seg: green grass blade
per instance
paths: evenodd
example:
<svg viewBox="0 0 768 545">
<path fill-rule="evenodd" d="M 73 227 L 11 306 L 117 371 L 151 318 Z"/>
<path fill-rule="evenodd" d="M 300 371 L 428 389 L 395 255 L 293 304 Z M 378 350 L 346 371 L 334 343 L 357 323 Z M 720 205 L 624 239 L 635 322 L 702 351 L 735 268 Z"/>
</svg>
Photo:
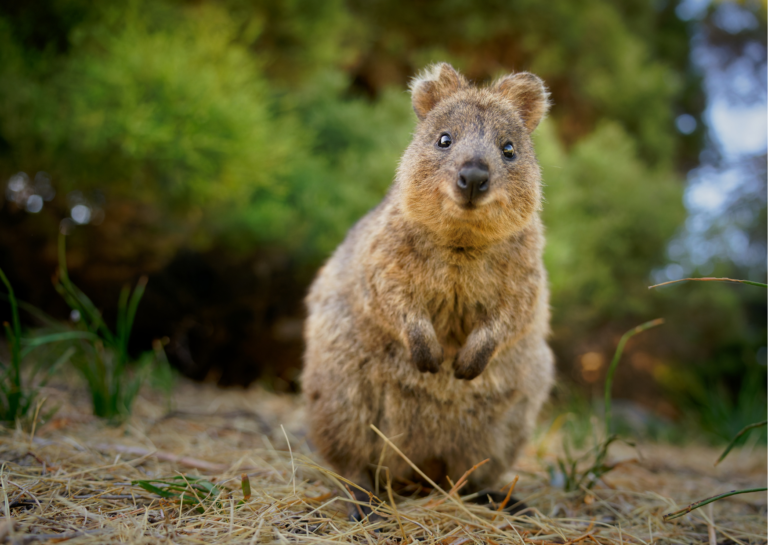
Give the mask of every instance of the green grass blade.
<svg viewBox="0 0 768 545">
<path fill-rule="evenodd" d="M 734 447 L 739 439 L 746 433 L 751 430 L 756 428 L 761 427 L 768 425 L 768 421 L 761 421 L 763 422 L 754 423 L 747 426 L 742 429 L 731 441 L 727 447 L 718 459 L 714 465 L 717 466 L 729 453 Z"/>
<path fill-rule="evenodd" d="M 177 499 L 183 504 L 195 506 L 202 512 L 203 510 L 203 502 L 207 500 L 211 501 L 220 494 L 219 488 L 211 482 L 199 477 L 195 477 L 180 475 L 167 479 L 139 480 L 132 481 L 132 485 L 138 486 L 149 492 L 153 493 L 165 498 Z M 197 491 L 205 494 L 202 498 L 198 496 Z"/>
<path fill-rule="evenodd" d="M 57 291 L 62 294 L 69 305 L 74 309 L 79 311 L 83 320 L 93 332 L 99 331 L 106 343 L 114 345 L 115 341 L 114 337 L 102 319 L 100 312 L 90 299 L 78 288 L 73 284 L 69 278 L 66 260 L 66 236 L 62 234 L 59 237 L 59 244 L 58 248 L 59 258 L 59 279 L 58 286 L 61 286 L 61 291 L 57 286 Z M 62 290 L 67 294 L 62 293 Z"/>
<path fill-rule="evenodd" d="M 0 417 L 7 421 L 13 421 L 20 416 L 20 407 L 22 388 L 21 382 L 20 361 L 20 356 L 18 348 L 18 342 L 9 324 L 6 321 L 3 325 L 10 343 L 12 351 L 12 362 L 8 369 L 3 381 L 5 386 L 4 390 L 7 407 L 7 412 Z"/>
<path fill-rule="evenodd" d="M 250 481 L 247 473 L 241 473 L 241 486 L 243 494 L 243 501 L 246 502 L 250 499 L 252 494 Z"/>
<path fill-rule="evenodd" d="M 768 488 L 763 487 L 763 488 L 736 490 L 701 500 L 692 504 L 685 508 L 668 514 L 663 516 L 663 521 L 667 522 L 668 521 L 683 516 L 688 513 L 705 505 L 712 503 L 721 499 L 736 495 L 750 493 L 768 491 Z"/>
<path fill-rule="evenodd" d="M 22 300 L 16 299 L 16 303 L 20 309 L 24 310 L 29 314 L 37 319 L 40 323 L 52 328 L 61 327 L 61 323 L 57 320 L 38 308 Z M 10 301 L 10 299 L 7 295 L 0 293 L 0 300 Z"/>
<path fill-rule="evenodd" d="M 12 370 L 11 365 L 3 368 L 2 372 L 0 372 L 0 393 L 6 396 L 10 390 L 9 389 L 9 381 L 7 380 Z"/>
<path fill-rule="evenodd" d="M 91 318 L 89 309 L 84 306 L 77 296 L 77 290 L 70 280 L 68 274 L 68 270 L 66 258 L 66 248 L 65 235 L 60 234 L 58 248 L 58 275 L 57 280 L 54 284 L 57 290 L 71 308 L 79 312 L 84 323 L 92 330 Z"/>
<path fill-rule="evenodd" d="M 76 351 L 75 348 L 70 346 L 62 355 L 58 357 L 52 365 L 45 366 L 45 360 L 38 360 L 32 370 L 31 376 L 33 379 L 42 373 L 46 375 L 41 381 L 40 385 L 42 386 L 58 369 L 72 357 Z"/>
<path fill-rule="evenodd" d="M 649 289 L 681 282 L 692 281 L 704 281 L 723 282 L 738 283 L 760 287 L 764 288 L 768 288 L 768 284 L 752 281 L 738 279 L 707 277 L 702 277 L 700 278 L 687 278 L 670 281 L 650 286 Z"/>
<path fill-rule="evenodd" d="M 121 358 L 123 357 L 127 343 L 128 334 L 126 330 L 128 301 L 130 294 L 130 288 L 127 284 L 121 290 L 118 302 L 116 325 L 117 348 L 120 352 Z"/>
<path fill-rule="evenodd" d="M 147 276 L 142 276 L 139 280 L 134 290 L 127 307 L 127 311 L 125 315 L 125 336 L 123 342 L 123 350 L 127 351 L 128 340 L 130 336 L 138 306 L 144 294 L 148 280 Z"/>
<path fill-rule="evenodd" d="M 619 342 L 615 353 L 607 374 L 605 385 L 605 429 L 606 437 L 611 437 L 611 391 L 614 374 L 620 360 L 625 344 L 631 337 L 648 329 L 663 324 L 664 320 L 660 318 L 642 324 L 626 332 L 621 338 Z"/>
<path fill-rule="evenodd" d="M 167 481 L 173 481 L 185 484 L 188 488 L 196 489 L 206 493 L 215 495 L 219 493 L 219 489 L 215 484 L 202 477 L 191 476 L 187 475 L 176 475 Z"/>
<path fill-rule="evenodd" d="M 25 356 L 35 348 L 50 343 L 71 340 L 76 340 L 80 339 L 85 340 L 89 340 L 95 342 L 101 340 L 98 336 L 90 332 L 84 331 L 69 331 L 67 332 L 55 333 L 37 337 L 23 339 L 22 343 L 26 346 L 22 352 L 22 357 Z"/>
<path fill-rule="evenodd" d="M 119 399 L 121 413 L 127 415 L 131 413 L 132 406 L 142 386 L 147 382 L 150 375 L 152 360 L 144 360 L 140 362 L 133 378 L 129 381 L 123 368 L 114 370 L 113 379 L 115 381 L 114 388 L 116 395 Z M 122 388 L 122 392 L 118 391 Z"/>
<path fill-rule="evenodd" d="M 165 488 L 161 488 L 153 485 L 152 482 L 159 482 L 165 484 L 164 481 L 148 481 L 139 480 L 130 482 L 133 485 L 138 486 L 147 491 L 158 495 L 165 498 L 177 498 L 179 494 Z"/>
<path fill-rule="evenodd" d="M 0 279 L 5 284 L 7 291 L 12 313 L 12 325 L 4 324 L 11 351 L 11 361 L 10 372 L 8 376 L 12 383 L 7 398 L 9 405 L 9 419 L 15 419 L 18 415 L 17 411 L 18 407 L 11 408 L 12 402 L 16 395 L 21 395 L 21 373 L 20 369 L 22 356 L 20 343 L 21 339 L 21 325 L 18 310 L 18 306 L 12 286 L 3 271 L 0 268 Z"/>
<path fill-rule="evenodd" d="M 219 489 L 214 484 L 209 481 L 205 480 L 199 480 L 194 483 L 193 487 L 212 495 L 218 495 Z"/>
<path fill-rule="evenodd" d="M 106 343 L 114 346 L 115 340 L 113 334 L 106 325 L 102 318 L 101 313 L 87 296 L 78 288 L 73 284 L 69 283 L 66 287 L 72 296 L 79 304 L 79 308 L 82 318 L 86 322 L 90 322 L 90 327 L 95 333 L 97 330 Z"/>
<path fill-rule="evenodd" d="M 68 291 L 58 278 L 54 278 L 54 287 L 56 290 L 62 297 L 70 308 L 77 311 L 80 315 L 84 325 L 90 330 L 96 333 L 87 319 L 87 311 L 83 309 L 77 298 Z"/>
<path fill-rule="evenodd" d="M 46 371 L 44 378 L 40 381 L 40 387 L 45 386 L 52 377 L 58 370 L 61 367 L 68 362 L 70 358 L 74 355 L 76 351 L 74 347 L 69 347 Z"/>
<path fill-rule="evenodd" d="M 5 285 L 8 292 L 8 299 L 11 305 L 12 317 L 12 327 L 17 341 L 21 339 L 21 328 L 18 310 L 18 304 L 12 287 L 4 272 L 0 268 L 0 279 Z"/>
<path fill-rule="evenodd" d="M 55 362 L 46 369 L 43 378 L 35 385 L 35 378 L 42 372 L 43 362 L 39 362 L 32 371 L 30 384 L 28 385 L 27 390 L 21 398 L 20 416 L 29 413 L 38 397 L 40 389 L 46 386 L 49 381 L 62 365 L 68 361 L 76 351 L 74 347 L 69 347 Z M 55 408 L 50 411 L 46 411 L 47 415 L 50 416 L 55 413 L 57 409 Z"/>
</svg>

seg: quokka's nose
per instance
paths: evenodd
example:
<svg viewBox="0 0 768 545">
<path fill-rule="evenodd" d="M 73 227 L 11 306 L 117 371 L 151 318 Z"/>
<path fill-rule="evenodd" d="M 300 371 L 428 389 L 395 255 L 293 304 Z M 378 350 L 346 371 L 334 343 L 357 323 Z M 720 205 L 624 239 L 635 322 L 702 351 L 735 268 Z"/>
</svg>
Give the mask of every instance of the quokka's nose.
<svg viewBox="0 0 768 545">
<path fill-rule="evenodd" d="M 473 165 L 464 167 L 459 171 L 457 185 L 461 192 L 468 202 L 472 202 L 482 193 L 486 192 L 489 188 L 489 173 L 488 169 L 482 166 Z"/>
</svg>

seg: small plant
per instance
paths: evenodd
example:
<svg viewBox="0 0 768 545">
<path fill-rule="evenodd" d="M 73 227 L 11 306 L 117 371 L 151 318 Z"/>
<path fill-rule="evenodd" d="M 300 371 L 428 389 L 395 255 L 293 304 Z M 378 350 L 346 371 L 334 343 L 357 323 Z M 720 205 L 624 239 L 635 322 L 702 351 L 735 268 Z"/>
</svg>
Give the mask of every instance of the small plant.
<svg viewBox="0 0 768 545">
<path fill-rule="evenodd" d="M 208 504 L 218 508 L 222 507 L 220 501 L 222 490 L 210 481 L 200 477 L 180 475 L 168 479 L 142 480 L 133 480 L 131 484 L 167 499 L 178 501 L 182 505 L 189 505 L 202 514 Z M 243 481 L 243 491 L 245 496 L 247 483 L 248 499 L 250 495 L 250 483 L 246 477 Z"/>
<path fill-rule="evenodd" d="M 22 336 L 18 309 L 19 305 L 12 287 L 4 272 L 0 269 L 0 278 L 6 287 L 8 294 L 7 299 L 10 303 L 12 316 L 12 324 L 3 323 L 11 355 L 11 361 L 3 366 L 0 372 L 0 420 L 11 423 L 32 415 L 33 411 L 37 411 L 41 403 L 38 403 L 39 390 L 49 381 L 54 372 L 74 354 L 74 349 L 68 349 L 51 365 L 46 368 L 40 363 L 33 368 L 27 379 L 28 383 L 24 384 L 22 373 L 22 361 L 30 350 L 22 350 Z M 34 380 L 42 374 L 41 380 Z"/>
<path fill-rule="evenodd" d="M 7 322 L 3 323 L 11 353 L 11 362 L 3 371 L 2 379 L 0 386 L 3 395 L 1 411 L 3 420 L 14 421 L 19 417 L 27 413 L 33 400 L 23 391 L 21 375 L 21 350 L 20 346 L 21 336 L 21 330 L 17 304 L 13 290 L 5 274 L 0 270 L 0 276 L 8 291 L 12 312 L 12 328 Z"/>
<path fill-rule="evenodd" d="M 766 487 L 735 490 L 708 498 L 694 503 L 683 509 L 668 514 L 663 516 L 665 522 L 682 516 L 698 508 L 724 498 L 742 494 L 768 491 Z M 710 281 L 721 282 L 740 283 L 759 287 L 768 288 L 768 284 L 752 281 L 724 278 L 704 277 L 706 278 L 687 278 L 654 285 L 649 287 L 650 289 L 679 282 L 690 281 Z M 724 451 L 715 463 L 715 465 L 719 464 L 728 454 L 743 435 L 753 429 L 766 426 L 768 421 L 763 421 L 748 425 L 741 430 L 730 442 Z"/>
<path fill-rule="evenodd" d="M 573 457 L 564 439 L 563 444 L 565 452 L 564 456 L 557 459 L 557 469 L 550 467 L 549 471 L 551 480 L 555 481 L 556 470 L 559 473 L 565 492 L 579 490 L 583 488 L 591 489 L 603 475 L 611 471 L 615 466 L 605 463 L 610 444 L 618 440 L 618 436 L 610 436 L 598 444 L 592 449 L 579 458 Z M 588 467 L 582 469 L 586 463 Z"/>
<path fill-rule="evenodd" d="M 565 491 L 579 490 L 583 488 L 590 489 L 599 481 L 602 476 L 614 469 L 615 465 L 606 463 L 609 447 L 615 442 L 621 440 L 611 429 L 611 391 L 614 374 L 622 355 L 626 342 L 635 335 L 653 327 L 663 324 L 663 319 L 657 319 L 642 324 L 626 332 L 621 338 L 619 342 L 607 374 L 604 388 L 605 416 L 605 428 L 604 439 L 596 443 L 593 448 L 582 456 L 577 458 L 573 457 L 565 439 L 563 440 L 564 456 L 557 459 L 557 468 L 549 467 L 550 478 L 554 480 L 555 474 L 559 473 Z"/>
<path fill-rule="evenodd" d="M 240 505 L 247 503 L 250 499 L 252 494 L 250 480 L 247 473 L 241 473 L 241 487 L 243 494 L 243 500 L 240 501 L 239 504 Z"/>
<path fill-rule="evenodd" d="M 131 361 L 128 351 L 128 344 L 136 312 L 147 283 L 147 277 L 142 277 L 133 291 L 126 285 L 119 296 L 116 328 L 114 333 L 108 328 L 96 306 L 69 278 L 66 260 L 65 235 L 59 237 L 59 266 L 54 282 L 55 287 L 79 319 L 79 329 L 72 330 L 64 327 L 31 305 L 17 301 L 11 286 L 4 274 L 0 270 L 0 278 L 8 290 L 8 300 L 12 308 L 13 325 L 4 324 L 11 352 L 11 363 L 2 369 L 0 377 L 0 420 L 13 421 L 31 412 L 39 390 L 60 366 L 70 360 L 86 381 L 91 395 L 94 414 L 116 422 L 130 414 L 133 402 L 153 363 L 157 362 L 158 381 L 171 399 L 169 392 L 173 385 L 174 375 L 166 358 L 160 341 L 156 342 L 153 352 L 145 353 L 134 367 L 135 371 L 131 377 L 128 369 Z M 53 364 L 47 367 L 44 378 L 34 387 L 22 387 L 21 361 L 33 350 L 46 344 L 76 341 L 79 343 L 69 346 Z M 22 338 L 18 310 L 20 306 L 53 327 L 54 332 L 34 337 Z M 39 363 L 31 372 L 32 379 L 45 368 Z"/>
<path fill-rule="evenodd" d="M 768 491 L 767 487 L 735 490 L 700 500 L 680 510 L 664 515 L 663 519 L 665 522 L 685 515 L 694 510 L 714 502 L 731 496 L 749 493 L 762 492 Z M 763 422 L 755 423 L 747 426 L 738 433 L 731 441 L 727 447 L 715 463 L 716 465 L 723 461 L 742 436 L 753 429 L 768 425 L 768 420 Z"/>
<path fill-rule="evenodd" d="M 59 237 L 59 268 L 54 287 L 80 319 L 80 323 L 86 330 L 60 333 L 56 339 L 63 340 L 78 338 L 88 342 L 72 362 L 85 379 L 90 391 L 95 415 L 114 420 L 122 419 L 129 414 L 150 362 L 145 360 L 133 377 L 129 377 L 128 370 L 130 359 L 128 352 L 128 342 L 139 303 L 144 293 L 147 282 L 146 276 L 141 277 L 132 293 L 128 285 L 123 288 L 119 297 L 115 334 L 108 328 L 99 311 L 90 299 L 69 280 L 66 258 L 64 234 Z"/>
<path fill-rule="evenodd" d="M 140 356 L 139 365 L 148 365 L 151 371 L 146 382 L 151 388 L 160 392 L 164 395 L 166 403 L 166 409 L 169 413 L 173 411 L 173 393 L 178 377 L 178 372 L 170 363 L 165 352 L 164 347 L 170 340 L 166 337 L 162 339 L 155 339 L 152 344 L 153 352 L 145 352 Z"/>
<path fill-rule="evenodd" d="M 740 431 L 731 441 L 716 462 L 715 466 L 722 462 L 734 447 L 740 438 L 748 432 L 754 429 L 768 425 L 768 421 L 761 421 L 763 422 L 754 423 L 747 426 Z"/>
</svg>

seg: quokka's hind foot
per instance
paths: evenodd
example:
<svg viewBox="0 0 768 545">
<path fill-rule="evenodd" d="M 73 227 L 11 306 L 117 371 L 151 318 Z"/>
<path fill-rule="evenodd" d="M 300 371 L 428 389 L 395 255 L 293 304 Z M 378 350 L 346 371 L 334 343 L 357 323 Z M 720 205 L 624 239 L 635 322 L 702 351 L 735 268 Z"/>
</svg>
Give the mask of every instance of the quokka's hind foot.
<svg viewBox="0 0 768 545">
<path fill-rule="evenodd" d="M 376 502 L 372 495 L 365 491 L 353 488 L 352 493 L 355 502 L 348 503 L 348 515 L 350 520 L 354 522 L 361 522 L 365 520 L 369 523 L 375 523 L 385 519 L 374 511 Z"/>
<path fill-rule="evenodd" d="M 478 492 L 476 496 L 468 501 L 487 506 L 491 509 L 497 510 L 503 503 L 505 506 L 503 512 L 509 514 L 514 514 L 528 508 L 525 503 L 512 496 L 504 503 L 508 494 L 496 490 L 486 489 Z"/>
</svg>

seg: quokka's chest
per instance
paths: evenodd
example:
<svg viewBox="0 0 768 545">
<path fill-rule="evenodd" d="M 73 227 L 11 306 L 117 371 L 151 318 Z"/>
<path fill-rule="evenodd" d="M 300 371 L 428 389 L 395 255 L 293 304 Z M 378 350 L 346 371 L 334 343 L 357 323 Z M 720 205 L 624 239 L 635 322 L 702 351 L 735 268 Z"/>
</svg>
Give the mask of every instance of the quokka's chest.
<svg viewBox="0 0 768 545">
<path fill-rule="evenodd" d="M 428 294 L 426 301 L 426 309 L 441 343 L 446 347 L 452 346 L 459 347 L 463 345 L 468 335 L 477 327 L 488 320 L 498 307 L 498 302 L 504 291 L 499 284 L 498 279 L 487 278 L 477 272 L 465 274 L 447 271 Z"/>
</svg>

